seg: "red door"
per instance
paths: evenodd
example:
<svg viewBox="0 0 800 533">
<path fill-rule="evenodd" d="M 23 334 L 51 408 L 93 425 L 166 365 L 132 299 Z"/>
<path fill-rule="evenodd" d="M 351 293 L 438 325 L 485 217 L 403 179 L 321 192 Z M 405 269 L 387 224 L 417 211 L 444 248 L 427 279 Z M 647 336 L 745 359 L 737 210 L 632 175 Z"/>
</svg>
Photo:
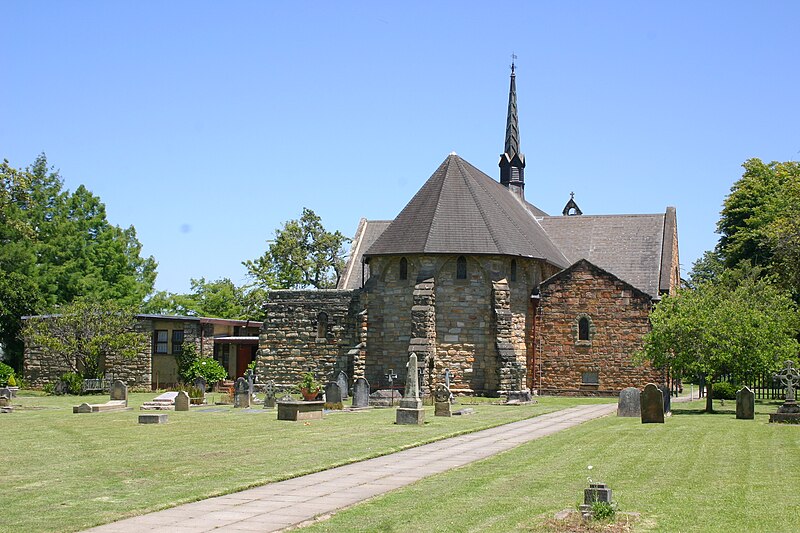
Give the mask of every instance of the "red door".
<svg viewBox="0 0 800 533">
<path fill-rule="evenodd" d="M 237 353 L 237 370 L 236 377 L 243 377 L 248 366 L 252 360 L 252 351 L 250 346 L 246 345 L 239 345 Z"/>
</svg>

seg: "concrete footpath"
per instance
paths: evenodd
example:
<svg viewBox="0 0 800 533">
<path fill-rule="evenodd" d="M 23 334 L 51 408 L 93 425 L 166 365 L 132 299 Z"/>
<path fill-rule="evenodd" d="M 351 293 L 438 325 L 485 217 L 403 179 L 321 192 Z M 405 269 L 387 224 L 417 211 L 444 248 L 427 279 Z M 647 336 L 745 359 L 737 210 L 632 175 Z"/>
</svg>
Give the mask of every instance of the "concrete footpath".
<svg viewBox="0 0 800 533">
<path fill-rule="evenodd" d="M 104 525 L 88 530 L 97 533 L 133 533 L 149 531 L 168 531 L 176 533 L 225 532 L 265 532 L 282 530 L 330 513 L 415 482 L 423 478 L 480 460 L 536 439 L 580 424 L 616 411 L 616 403 L 579 406 L 473 433 L 447 439 L 384 456 L 219 497 L 212 498 Z"/>
</svg>

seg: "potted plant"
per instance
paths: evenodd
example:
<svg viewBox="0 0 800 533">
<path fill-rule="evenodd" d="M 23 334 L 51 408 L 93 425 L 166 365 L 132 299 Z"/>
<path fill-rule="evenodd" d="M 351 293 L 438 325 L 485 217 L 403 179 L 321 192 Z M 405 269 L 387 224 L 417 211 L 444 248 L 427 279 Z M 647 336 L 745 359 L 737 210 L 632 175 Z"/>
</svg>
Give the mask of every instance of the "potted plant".
<svg viewBox="0 0 800 533">
<path fill-rule="evenodd" d="M 312 372 L 308 372 L 304 374 L 302 379 L 299 384 L 300 391 L 305 401 L 311 401 L 315 399 L 321 390 L 320 384 L 316 381 Z"/>
</svg>

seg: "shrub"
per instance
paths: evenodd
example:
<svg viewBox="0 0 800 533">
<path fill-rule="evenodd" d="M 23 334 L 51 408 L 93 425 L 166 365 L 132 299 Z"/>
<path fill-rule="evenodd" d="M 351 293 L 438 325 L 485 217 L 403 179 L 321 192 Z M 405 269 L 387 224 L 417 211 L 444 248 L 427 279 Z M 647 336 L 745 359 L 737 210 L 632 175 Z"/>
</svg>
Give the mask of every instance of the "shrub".
<svg viewBox="0 0 800 533">
<path fill-rule="evenodd" d="M 17 382 L 13 373 L 8 377 L 7 384 L 10 387 L 15 387 L 17 386 Z"/>
<path fill-rule="evenodd" d="M 198 377 L 204 378 L 207 384 L 212 384 L 227 378 L 227 372 L 218 361 L 212 358 L 204 357 L 193 362 L 187 370 L 187 381 L 192 381 Z"/>
<path fill-rule="evenodd" d="M 67 372 L 61 376 L 61 381 L 65 383 L 67 388 L 66 393 L 74 395 L 78 395 L 82 393 L 83 379 L 80 374 L 73 372 Z"/>
<path fill-rule="evenodd" d="M 8 365 L 0 362 L 0 386 L 5 386 L 9 385 L 9 379 L 13 378 L 14 372 L 13 368 Z"/>
<path fill-rule="evenodd" d="M 181 345 L 181 352 L 175 356 L 178 367 L 178 372 L 181 379 L 185 382 L 191 381 L 194 378 L 189 375 L 193 364 L 199 359 L 196 345 L 193 343 L 186 343 L 186 342 Z"/>
<path fill-rule="evenodd" d="M 591 504 L 592 517 L 596 520 L 601 520 L 610 519 L 615 516 L 616 511 L 615 507 L 610 503 L 602 501 L 596 501 Z"/>
<path fill-rule="evenodd" d="M 734 400 L 736 396 L 736 387 L 732 384 L 728 382 L 719 382 L 717 383 L 713 383 L 712 387 L 713 393 L 713 399 L 719 399 Z"/>
<path fill-rule="evenodd" d="M 49 395 L 53 395 L 55 390 L 55 384 L 53 383 L 45 383 L 42 389 L 45 394 Z"/>
</svg>

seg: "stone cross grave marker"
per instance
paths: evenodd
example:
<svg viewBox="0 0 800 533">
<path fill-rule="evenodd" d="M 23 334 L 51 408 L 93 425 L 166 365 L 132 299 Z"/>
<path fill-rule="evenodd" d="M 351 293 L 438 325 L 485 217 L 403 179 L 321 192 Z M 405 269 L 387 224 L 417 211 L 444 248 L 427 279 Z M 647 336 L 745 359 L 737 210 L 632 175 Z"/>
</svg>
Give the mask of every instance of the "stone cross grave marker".
<svg viewBox="0 0 800 533">
<path fill-rule="evenodd" d="M 434 394 L 435 408 L 434 416 L 438 416 L 451 417 L 451 406 L 450 401 L 451 393 L 448 387 L 444 384 L 441 383 L 436 386 Z"/>
<path fill-rule="evenodd" d="M 265 409 L 271 409 L 275 407 L 276 389 L 274 380 L 268 380 L 265 386 L 265 397 L 263 407 Z"/>
<path fill-rule="evenodd" d="M 194 379 L 193 383 L 194 387 L 198 388 L 201 391 L 202 395 L 205 395 L 207 389 L 207 385 L 206 381 L 203 377 L 199 376 Z"/>
<path fill-rule="evenodd" d="M 337 374 L 335 382 L 339 385 L 341 391 L 341 401 L 345 400 L 349 398 L 349 383 L 347 374 L 341 370 Z"/>
<path fill-rule="evenodd" d="M 190 399 L 188 394 L 184 391 L 179 391 L 175 398 L 174 405 L 174 411 L 189 411 Z"/>
<path fill-rule="evenodd" d="M 128 397 L 127 385 L 120 380 L 115 380 L 112 384 L 110 388 L 110 400 L 116 400 L 127 401 Z"/>
<path fill-rule="evenodd" d="M 325 391 L 325 408 L 330 409 L 343 409 L 341 388 L 337 382 L 333 381 L 326 382 L 324 389 Z"/>
<path fill-rule="evenodd" d="M 404 397 L 400 401 L 400 405 L 396 414 L 396 424 L 407 424 L 424 425 L 424 410 L 422 407 L 422 402 L 419 396 L 419 386 L 417 380 L 417 358 L 416 353 L 412 352 L 410 356 L 407 366 L 406 380 Z"/>
<path fill-rule="evenodd" d="M 365 408 L 369 406 L 369 384 L 365 377 L 358 377 L 355 382 L 353 388 L 352 407 L 357 408 Z"/>
<path fill-rule="evenodd" d="M 250 408 L 250 398 L 251 398 L 247 382 L 242 376 L 236 380 L 234 387 L 234 408 Z"/>
<path fill-rule="evenodd" d="M 796 388 L 800 382 L 800 373 L 797 369 L 793 367 L 793 362 L 790 360 L 786 360 L 786 368 L 774 375 L 786 388 L 786 393 L 785 398 L 787 402 L 796 400 L 795 391 Z"/>
<path fill-rule="evenodd" d="M 745 386 L 736 393 L 736 419 L 754 419 L 754 403 L 755 397 L 753 392 L 746 386 Z"/>
<path fill-rule="evenodd" d="M 642 423 L 664 423 L 663 395 L 661 390 L 658 389 L 656 385 L 652 383 L 648 383 L 645 387 L 640 396 L 641 419 Z"/>
<path fill-rule="evenodd" d="M 640 394 L 641 394 L 638 388 L 634 387 L 628 387 L 620 392 L 618 403 L 617 416 L 620 417 L 641 417 Z"/>
<path fill-rule="evenodd" d="M 393 390 L 393 385 L 394 381 L 398 376 L 393 369 L 390 368 L 385 376 L 385 377 L 388 381 L 390 390 Z M 391 400 L 391 405 L 393 405 L 394 399 L 394 395 L 392 395 Z"/>
</svg>

